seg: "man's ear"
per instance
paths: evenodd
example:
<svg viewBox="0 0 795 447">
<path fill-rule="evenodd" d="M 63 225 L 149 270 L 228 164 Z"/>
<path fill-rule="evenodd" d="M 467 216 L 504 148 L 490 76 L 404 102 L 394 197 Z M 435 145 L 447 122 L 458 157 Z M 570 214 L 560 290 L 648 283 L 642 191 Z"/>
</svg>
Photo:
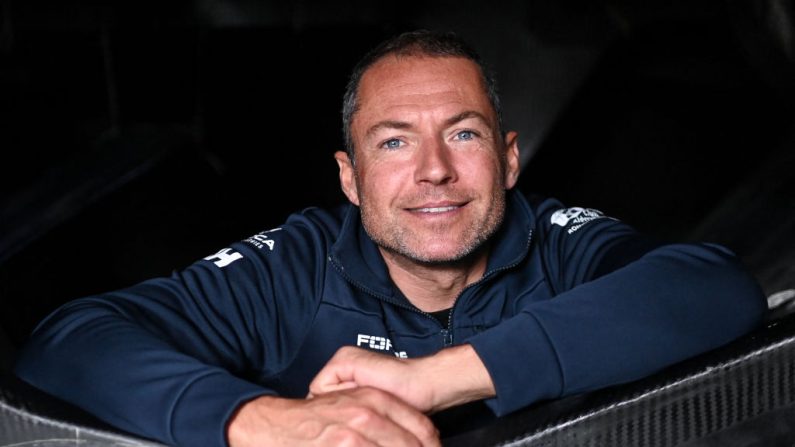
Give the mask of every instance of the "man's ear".
<svg viewBox="0 0 795 447">
<path fill-rule="evenodd" d="M 520 159 L 518 145 L 518 133 L 514 131 L 511 131 L 506 134 L 505 141 L 505 161 L 506 159 L 504 185 L 506 190 L 513 188 L 517 183 L 520 171 Z"/>
<path fill-rule="evenodd" d="M 353 164 L 345 151 L 338 151 L 334 154 L 339 168 L 339 174 L 341 189 L 351 203 L 359 207 L 359 201 L 357 188 L 356 184 Z"/>
</svg>

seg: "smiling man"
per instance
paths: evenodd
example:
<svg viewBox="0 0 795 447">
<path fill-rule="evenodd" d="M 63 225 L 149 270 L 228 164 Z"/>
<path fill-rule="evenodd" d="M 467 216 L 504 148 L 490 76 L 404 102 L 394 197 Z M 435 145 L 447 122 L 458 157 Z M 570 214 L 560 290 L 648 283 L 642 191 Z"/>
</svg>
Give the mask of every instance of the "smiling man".
<svg viewBox="0 0 795 447">
<path fill-rule="evenodd" d="M 471 60 L 458 57 L 388 56 L 373 65 L 363 76 L 358 91 L 358 109 L 353 117 L 351 129 L 355 151 L 336 153 L 342 187 L 349 200 L 360 208 L 362 225 L 379 248 L 393 280 L 417 307 L 428 312 L 450 308 L 463 287 L 481 277 L 486 267 L 488 241 L 501 224 L 505 209 L 505 191 L 513 187 L 518 177 L 518 150 L 514 131 L 503 141 L 495 111 L 486 95 L 480 68 Z"/>
<path fill-rule="evenodd" d="M 478 400 L 499 416 L 537 402 L 640 378 L 666 366 L 728 342 L 757 326 L 767 306 L 758 286 L 726 249 L 710 244 L 658 244 L 593 208 L 567 208 L 553 199 L 530 201 L 513 190 L 520 172 L 516 133 L 502 131 L 496 86 L 474 52 L 455 36 L 421 31 L 397 36 L 374 49 L 355 67 L 342 109 L 347 150 L 336 152 L 341 186 L 351 204 L 337 210 L 309 209 L 291 216 L 281 228 L 266 231 L 211 255 L 171 277 L 151 280 L 131 288 L 71 302 L 42 323 L 21 356 L 16 372 L 28 382 L 76 404 L 123 429 L 171 444 L 191 446 L 336 445 L 438 445 L 439 438 L 428 414 Z"/>
</svg>

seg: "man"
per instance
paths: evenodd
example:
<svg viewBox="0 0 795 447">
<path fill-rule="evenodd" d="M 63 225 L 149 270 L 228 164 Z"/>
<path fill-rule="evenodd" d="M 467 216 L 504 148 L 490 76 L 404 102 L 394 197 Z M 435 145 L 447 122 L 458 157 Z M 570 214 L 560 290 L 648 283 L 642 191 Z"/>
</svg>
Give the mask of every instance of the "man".
<svg viewBox="0 0 795 447">
<path fill-rule="evenodd" d="M 330 212 L 313 208 L 292 216 L 282 227 L 255 235 L 166 278 L 152 280 L 121 291 L 75 301 L 63 307 L 39 327 L 21 357 L 16 372 L 32 384 L 75 403 L 123 429 L 172 444 L 192 446 L 331 445 L 437 445 L 439 436 L 426 415 L 460 404 L 481 400 L 499 416 L 536 402 L 632 380 L 736 338 L 757 325 L 767 307 L 758 287 L 724 248 L 704 244 L 658 245 L 623 224 L 592 209 L 566 208 L 551 199 L 531 203 L 512 190 L 520 173 L 516 132 L 502 132 L 496 88 L 474 53 L 454 36 L 415 31 L 381 44 L 358 64 L 346 94 L 343 118 L 348 152 L 336 152 L 342 189 L 352 205 Z"/>
</svg>

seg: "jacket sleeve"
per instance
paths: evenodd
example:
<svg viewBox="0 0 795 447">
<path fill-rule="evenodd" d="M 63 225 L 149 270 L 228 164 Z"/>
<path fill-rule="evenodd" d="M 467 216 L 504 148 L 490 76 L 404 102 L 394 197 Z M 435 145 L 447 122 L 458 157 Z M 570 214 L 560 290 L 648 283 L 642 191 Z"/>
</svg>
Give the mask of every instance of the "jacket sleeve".
<svg viewBox="0 0 795 447">
<path fill-rule="evenodd" d="M 225 427 L 237 406 L 254 397 L 275 392 L 249 381 L 252 377 L 265 378 L 285 362 L 301 341 L 314 316 L 325 253 L 320 254 L 318 238 L 302 222 L 288 224 L 278 231 L 265 232 L 223 250 L 167 278 L 154 279 L 120 291 L 82 299 L 66 304 L 40 324 L 21 353 L 14 372 L 24 380 L 58 397 L 73 403 L 115 426 L 132 433 L 173 445 L 200 446 L 226 446 Z"/>
<path fill-rule="evenodd" d="M 558 209 L 548 202 L 541 206 L 536 242 L 554 298 L 528 304 L 512 317 L 469 340 L 488 370 L 496 387 L 497 397 L 486 402 L 496 414 L 503 415 L 540 400 L 561 397 L 638 379 L 672 364 L 727 343 L 757 326 L 766 312 L 766 301 L 758 285 L 728 250 L 713 244 L 686 244 L 658 245 L 638 234 L 626 225 L 592 210 L 578 208 Z"/>
</svg>

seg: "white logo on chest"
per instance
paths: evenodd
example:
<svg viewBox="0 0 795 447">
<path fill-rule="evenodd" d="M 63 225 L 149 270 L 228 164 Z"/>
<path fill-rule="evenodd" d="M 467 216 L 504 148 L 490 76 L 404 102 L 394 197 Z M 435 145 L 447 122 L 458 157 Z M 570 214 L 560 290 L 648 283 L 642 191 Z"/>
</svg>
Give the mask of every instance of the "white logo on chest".
<svg viewBox="0 0 795 447">
<path fill-rule="evenodd" d="M 391 340 L 385 337 L 375 336 L 363 334 L 358 334 L 356 346 L 368 348 L 373 350 L 386 351 L 391 351 L 393 346 Z M 394 352 L 395 356 L 399 358 L 407 358 L 407 355 L 405 351 Z"/>
</svg>

